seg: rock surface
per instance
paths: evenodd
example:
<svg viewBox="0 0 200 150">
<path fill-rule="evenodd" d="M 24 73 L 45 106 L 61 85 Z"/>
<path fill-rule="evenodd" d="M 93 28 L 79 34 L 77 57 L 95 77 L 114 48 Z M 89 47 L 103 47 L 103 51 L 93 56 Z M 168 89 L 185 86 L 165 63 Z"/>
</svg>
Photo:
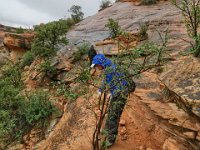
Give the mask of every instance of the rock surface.
<svg viewBox="0 0 200 150">
<path fill-rule="evenodd" d="M 28 33 L 20 34 L 12 33 L 6 32 L 8 33 L 5 33 L 4 41 L 3 42 L 6 47 L 12 50 L 18 50 L 20 51 L 22 49 L 30 49 L 31 47 L 31 43 L 34 37 L 34 33 Z"/>
<path fill-rule="evenodd" d="M 0 47 L 3 46 L 3 41 L 5 34 L 5 32 L 11 31 L 15 31 L 16 29 L 16 28 L 5 26 L 1 24 L 0 25 Z"/>
<path fill-rule="evenodd" d="M 173 149 L 182 150 L 198 150 L 200 140 L 195 137 L 199 134 L 200 128 L 199 123 L 180 108 L 177 107 L 175 103 L 165 101 L 164 96 L 162 92 L 163 88 L 161 88 L 163 84 L 159 80 L 157 75 L 153 73 L 145 72 L 140 79 L 135 80 L 137 84 L 137 88 L 135 92 L 130 95 L 127 106 L 122 115 L 122 120 L 126 120 L 126 126 L 119 126 L 119 134 L 116 143 L 109 149 L 114 150 L 120 150 L 122 149 L 127 150 L 136 148 L 142 145 L 143 149 L 148 148 L 155 150 L 175 150 Z M 37 145 L 41 149 L 60 149 L 58 150 L 71 149 L 75 150 L 82 149 L 91 149 L 91 140 L 95 122 L 93 108 L 95 108 L 95 102 L 97 95 L 95 94 L 88 99 L 84 97 L 77 98 L 76 103 L 70 104 L 66 104 L 63 116 L 53 131 L 48 138 Z M 90 92 L 95 91 L 92 88 Z"/>
<path fill-rule="evenodd" d="M 120 120 L 124 120 L 123 125 L 118 127 L 119 132 L 116 143 L 109 150 L 122 150 L 139 149 L 143 150 L 147 149 L 158 150 L 198 150 L 200 146 L 200 123 L 196 112 L 200 108 L 197 104 L 194 110 L 190 110 L 191 115 L 186 111 L 186 107 L 176 102 L 182 102 L 184 95 L 192 92 L 192 96 L 185 97 L 191 100 L 199 100 L 198 94 L 199 70 L 198 60 L 187 57 L 177 57 L 177 48 L 178 52 L 186 50 L 189 47 L 187 43 L 177 38 L 169 39 L 169 47 L 172 51 L 171 55 L 176 58 L 175 61 L 168 63 L 164 71 L 158 75 L 153 70 L 143 73 L 141 77 L 135 80 L 137 87 L 135 92 L 130 94 L 127 105 Z M 160 30 L 163 34 L 165 28 L 168 27 L 169 36 L 187 38 L 184 26 L 181 22 L 181 15 L 179 11 L 168 2 L 161 2 L 156 5 L 146 6 L 136 6 L 131 3 L 123 3 L 119 2 L 91 17 L 87 18 L 78 24 L 67 36 L 70 40 L 71 44 L 79 44 L 84 41 L 88 41 L 94 44 L 98 42 L 106 42 L 100 45 L 98 52 L 103 52 L 104 49 L 109 49 L 110 41 L 104 41 L 109 37 L 109 33 L 105 27 L 108 18 L 113 18 L 118 19 L 123 28 L 131 32 L 137 32 L 141 22 L 146 22 L 149 27 L 148 35 L 151 41 L 160 42 L 158 34 L 156 30 Z M 50 150 L 54 149 L 63 150 L 87 150 L 92 149 L 91 141 L 95 125 L 95 113 L 98 118 L 97 98 L 96 88 L 90 86 L 90 91 L 83 96 L 78 98 L 74 103 L 66 103 L 63 107 L 64 114 L 60 120 L 55 126 L 50 134 L 42 141 L 36 144 L 38 140 L 33 132 L 28 136 L 27 149 L 31 149 Z M 64 61 L 57 67 L 67 71 L 71 69 L 71 65 Z M 33 63 L 27 71 L 35 71 L 37 64 Z M 198 90 L 193 89 L 193 85 Z M 168 88 L 167 94 L 165 89 Z M 32 85 L 29 81 L 28 85 Z M 27 74 L 33 75 L 29 72 Z M 70 81 L 74 79 L 73 77 Z"/>
<path fill-rule="evenodd" d="M 168 69 L 168 71 L 164 73 L 162 73 L 161 78 L 169 87 L 182 96 L 187 99 L 192 101 L 193 100 L 198 101 L 200 98 L 200 89 L 199 85 L 200 81 L 199 76 L 200 78 L 200 68 L 199 59 L 197 58 L 193 58 L 183 57 L 178 60 L 174 61 L 174 64 L 178 64 L 175 66 L 177 66 L 176 68 Z M 172 75 L 173 73 L 173 78 L 167 78 Z M 168 67 L 171 67 L 171 65 L 168 65 Z M 175 83 L 177 84 L 174 84 Z"/>
<path fill-rule="evenodd" d="M 169 35 L 168 36 L 173 38 L 169 40 L 168 44 L 170 49 L 174 49 L 174 48 L 183 50 L 187 49 L 189 45 L 185 42 L 179 38 L 179 37 L 188 39 L 184 24 L 182 22 L 182 17 L 180 11 L 169 2 L 164 2 L 162 1 L 155 5 L 145 6 L 137 6 L 130 2 L 118 2 L 114 4 L 110 7 L 100 12 L 93 16 L 88 17 L 79 23 L 67 34 L 67 38 L 70 38 L 70 43 L 76 45 L 86 41 L 91 43 L 95 45 L 95 43 L 101 42 L 109 37 L 109 32 L 105 25 L 110 17 L 111 18 L 118 20 L 121 26 L 124 30 L 136 33 L 139 29 L 140 23 L 147 23 L 149 29 L 148 33 L 150 41 L 159 42 L 160 38 L 157 30 L 162 33 L 168 28 Z M 109 49 L 113 48 L 113 45 L 107 44 L 109 45 L 97 46 L 96 48 L 98 51 L 100 53 L 109 51 Z"/>
<path fill-rule="evenodd" d="M 7 61 L 10 61 L 10 53 L 4 46 L 3 41 L 5 36 L 5 32 L 6 32 L 10 31 L 15 32 L 16 28 L 5 26 L 0 24 L 0 67 L 4 65 L 4 63 L 5 65 Z"/>
<path fill-rule="evenodd" d="M 198 90 L 198 65 L 195 66 L 198 60 L 194 60 L 189 57 L 185 57 L 187 63 L 183 65 L 182 60 L 177 57 L 177 50 L 184 51 L 188 48 L 188 43 L 176 37 L 187 38 L 184 25 L 181 21 L 181 14 L 177 9 L 168 2 L 161 2 L 156 5 L 146 6 L 136 6 L 131 3 L 123 3 L 119 2 L 91 17 L 87 18 L 75 26 L 75 28 L 69 32 L 67 36 L 70 40 L 71 44 L 79 44 L 85 41 L 88 41 L 93 44 L 97 44 L 98 52 L 104 52 L 105 49 L 109 49 L 108 45 L 113 43 L 104 40 L 109 37 L 109 33 L 105 26 L 106 22 L 110 18 L 118 19 L 121 26 L 124 29 L 131 32 L 137 32 L 139 28 L 139 24 L 143 22 L 147 23 L 149 27 L 148 33 L 150 41 L 159 42 L 160 37 L 156 30 L 160 30 L 162 34 L 168 26 L 169 36 L 174 38 L 169 40 L 168 47 L 172 50 L 170 55 L 176 58 L 175 61 L 168 63 L 166 70 L 158 75 L 154 73 L 154 70 L 142 74 L 141 78 L 135 79 L 137 87 L 135 92 L 130 95 L 127 106 L 122 115 L 122 120 L 126 120 L 125 126 L 119 126 L 119 134 L 116 143 L 109 149 L 114 150 L 145 149 L 162 150 L 198 150 L 200 146 L 200 126 L 199 119 L 193 114 L 191 117 L 182 105 L 179 105 L 178 100 L 183 100 L 184 99 L 175 93 L 176 92 L 183 96 L 182 92 L 178 92 L 177 88 L 182 84 L 185 86 L 184 93 L 188 93 L 187 88 L 188 90 L 193 83 Z M 66 104 L 64 108 L 64 114 L 59 123 L 56 125 L 54 130 L 46 140 L 44 140 L 36 145 L 41 149 L 56 149 L 63 150 L 67 149 L 78 150 L 80 149 L 85 150 L 91 149 L 91 144 L 92 136 L 95 124 L 95 117 L 94 110 L 97 110 L 96 105 L 97 94 L 88 97 L 90 98 L 80 97 L 72 104 Z M 164 91 L 164 82 L 170 89 L 166 88 L 172 93 L 171 98 L 175 99 L 178 101 L 166 100 L 166 94 Z M 188 80 L 188 74 L 192 81 L 189 83 L 182 83 Z M 90 92 L 94 93 L 95 88 L 91 88 Z M 196 110 L 198 110 L 200 106 L 196 106 Z M 196 92 L 191 95 L 198 95 Z M 193 100 L 194 100 L 194 97 L 189 97 Z M 170 91 L 175 89 L 175 92 Z M 176 68 L 179 66 L 180 70 Z M 183 74 L 183 81 L 181 78 Z M 181 68 L 187 68 L 182 70 Z"/>
<path fill-rule="evenodd" d="M 31 47 L 31 43 L 34 37 L 34 33 L 29 33 L 19 34 L 7 32 L 4 37 L 3 42 L 5 47 L 10 51 L 11 59 L 15 61 L 16 60 L 22 57 L 26 50 L 30 49 Z"/>
</svg>

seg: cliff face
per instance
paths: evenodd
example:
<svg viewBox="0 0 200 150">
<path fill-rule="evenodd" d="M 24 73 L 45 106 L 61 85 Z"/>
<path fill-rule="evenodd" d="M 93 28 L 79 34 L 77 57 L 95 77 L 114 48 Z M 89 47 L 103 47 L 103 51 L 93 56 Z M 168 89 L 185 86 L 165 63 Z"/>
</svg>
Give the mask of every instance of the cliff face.
<svg viewBox="0 0 200 150">
<path fill-rule="evenodd" d="M 118 20 L 121 27 L 127 31 L 134 32 L 138 32 L 140 24 L 145 23 L 149 26 L 148 32 L 150 41 L 159 42 L 160 38 L 157 31 L 163 32 L 167 27 L 169 32 L 169 37 L 174 37 L 169 42 L 169 46 L 172 48 L 187 47 L 188 44 L 182 40 L 175 37 L 181 37 L 187 39 L 187 36 L 184 24 L 180 21 L 182 17 L 180 12 L 169 2 L 165 2 L 161 1 L 155 5 L 145 6 L 137 6 L 130 2 L 124 2 L 126 3 L 118 2 L 112 5 L 113 6 L 106 9 L 93 16 L 89 17 L 85 19 L 81 22 L 76 25 L 75 28 L 68 33 L 67 36 L 70 40 L 70 42 L 74 44 L 78 44 L 82 42 L 87 41 L 93 44 L 100 41 L 104 40 L 109 37 L 109 33 L 105 25 L 110 17 L 111 18 Z M 111 46 L 107 46 L 99 47 L 95 47 L 101 52 L 105 49 L 109 49 Z"/>
<path fill-rule="evenodd" d="M 3 43 L 3 41 L 5 34 L 5 32 L 16 32 L 16 28 L 12 27 L 5 26 L 0 24 L 0 47 Z"/>
<path fill-rule="evenodd" d="M 6 28 L 5 26 L 1 25 L 0 26 L 0 46 L 3 46 L 3 39 L 5 34 Z"/>
<path fill-rule="evenodd" d="M 16 34 L 17 28 L 5 26 L 4 25 L 0 25 L 0 51 L 1 55 L 0 57 L 4 57 L 4 56 L 13 61 L 15 61 L 21 58 L 22 56 L 26 51 L 27 50 L 31 48 L 31 43 L 34 37 L 35 36 L 33 32 L 26 33 L 20 34 Z"/>
<path fill-rule="evenodd" d="M 5 33 L 9 31 L 15 32 L 17 30 L 14 28 L 5 26 L 0 24 L 0 66 L 4 65 L 9 59 L 8 56 L 9 58 L 9 52 L 4 46 L 3 42 L 5 37 Z"/>
<path fill-rule="evenodd" d="M 7 32 L 4 37 L 3 42 L 4 46 L 10 51 L 10 56 L 13 61 L 17 61 L 15 60 L 20 59 L 27 50 L 30 50 L 32 41 L 35 35 L 33 34 L 35 33 L 29 33 L 19 34 Z"/>
</svg>

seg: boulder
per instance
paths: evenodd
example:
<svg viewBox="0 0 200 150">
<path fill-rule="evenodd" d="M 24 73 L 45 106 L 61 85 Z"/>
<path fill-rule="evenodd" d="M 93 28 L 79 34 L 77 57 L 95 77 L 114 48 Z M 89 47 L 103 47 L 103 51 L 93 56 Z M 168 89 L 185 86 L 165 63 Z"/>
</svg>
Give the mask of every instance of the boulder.
<svg viewBox="0 0 200 150">
<path fill-rule="evenodd" d="M 119 123 L 120 125 L 121 126 L 125 126 L 126 123 L 125 120 L 121 119 Z"/>
<path fill-rule="evenodd" d="M 127 131 L 126 127 L 122 127 L 122 129 L 120 131 L 120 135 L 123 135 L 127 133 Z"/>
<path fill-rule="evenodd" d="M 167 138 L 169 139 L 166 139 L 163 145 L 163 149 L 161 150 L 181 150 L 176 140 L 175 140 L 171 138 Z"/>
</svg>

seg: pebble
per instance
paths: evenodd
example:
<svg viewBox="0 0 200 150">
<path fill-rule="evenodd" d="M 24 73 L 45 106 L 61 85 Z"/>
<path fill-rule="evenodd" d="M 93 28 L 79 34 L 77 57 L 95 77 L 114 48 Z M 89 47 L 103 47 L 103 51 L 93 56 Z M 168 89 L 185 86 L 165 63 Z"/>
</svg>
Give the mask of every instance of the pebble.
<svg viewBox="0 0 200 150">
<path fill-rule="evenodd" d="M 119 123 L 120 126 L 125 126 L 126 123 L 125 120 L 121 119 Z"/>
<path fill-rule="evenodd" d="M 126 130 L 127 131 L 125 127 L 122 127 L 121 131 L 120 129 L 120 134 L 122 135 L 126 134 Z"/>
</svg>

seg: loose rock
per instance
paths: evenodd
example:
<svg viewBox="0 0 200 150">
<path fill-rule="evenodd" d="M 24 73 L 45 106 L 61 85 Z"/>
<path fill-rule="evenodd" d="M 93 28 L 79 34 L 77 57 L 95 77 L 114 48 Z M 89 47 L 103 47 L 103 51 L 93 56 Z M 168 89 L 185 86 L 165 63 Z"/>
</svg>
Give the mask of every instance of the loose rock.
<svg viewBox="0 0 200 150">
<path fill-rule="evenodd" d="M 126 123 L 125 120 L 121 119 L 119 123 L 120 125 L 121 126 L 125 126 Z"/>
</svg>

